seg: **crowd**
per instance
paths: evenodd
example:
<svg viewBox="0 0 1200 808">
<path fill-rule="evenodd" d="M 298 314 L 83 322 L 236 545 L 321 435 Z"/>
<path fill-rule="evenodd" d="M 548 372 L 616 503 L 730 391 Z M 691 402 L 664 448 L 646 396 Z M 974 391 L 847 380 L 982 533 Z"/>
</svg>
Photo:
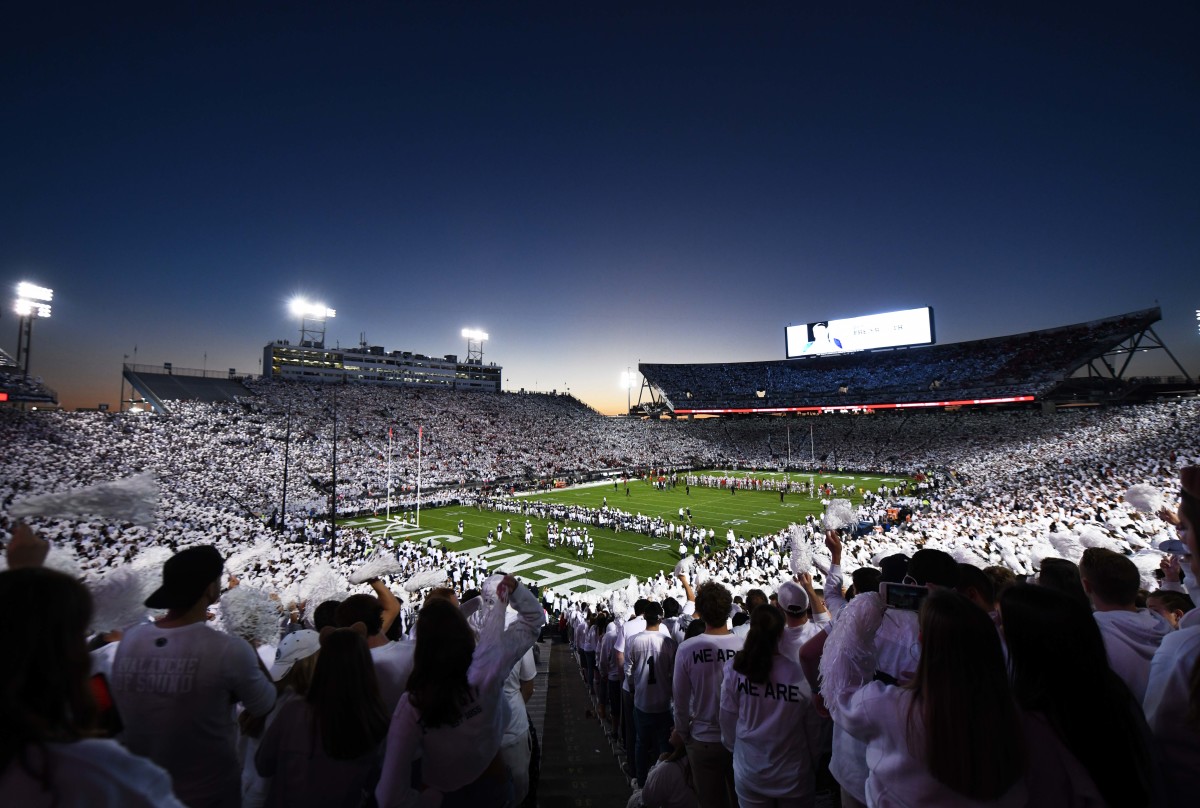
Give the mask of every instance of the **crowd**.
<svg viewBox="0 0 1200 808">
<path fill-rule="evenodd" d="M 419 646 L 424 599 L 400 584 L 427 572 L 446 582 L 459 597 L 472 590 L 485 590 L 491 572 L 473 558 L 410 543 L 390 550 L 381 560 L 366 532 L 343 528 L 330 537 L 326 513 L 336 411 L 339 512 L 380 508 L 387 498 L 389 429 L 393 508 L 414 504 L 417 484 L 416 428 L 420 428 L 423 507 L 436 495 L 441 501 L 487 502 L 500 509 L 549 506 L 518 506 L 513 499 L 481 497 L 475 487 L 482 481 L 510 480 L 513 488 L 546 475 L 630 467 L 779 467 L 793 420 L 646 422 L 604 418 L 564 396 L 499 395 L 339 387 L 335 403 L 331 389 L 259 382 L 256 392 L 234 406 L 178 403 L 170 416 L 0 412 L 0 437 L 8 450 L 0 457 L 0 531 L 7 536 L 15 530 L 10 509 L 23 499 L 154 471 L 160 482 L 160 498 L 154 524 L 137 524 L 120 517 L 37 518 L 36 532 L 51 541 L 46 566 L 84 582 L 95 608 L 86 609 L 87 595 L 58 579 L 4 575 L 13 622 L 25 615 L 29 588 L 58 594 L 62 602 L 37 619 L 51 619 L 62 634 L 52 637 L 26 637 L 32 649 L 38 642 L 58 643 L 30 655 L 54 659 L 77 653 L 74 633 L 90 635 L 96 648 L 92 661 L 75 659 L 60 675 L 24 666 L 27 654 L 6 655 L 6 673 L 67 701 L 53 720 L 20 712 L 51 708 L 31 699 L 5 706 L 5 736 L 35 747 L 11 745 L 4 749 L 5 778 L 24 777 L 47 761 L 45 743 L 71 746 L 53 754 L 93 754 L 72 742 L 83 737 L 82 724 L 92 714 L 78 685 L 60 678 L 95 668 L 113 674 L 114 684 L 159 679 L 179 683 L 189 678 L 180 661 L 121 663 L 124 642 L 106 642 L 115 629 L 138 635 L 153 650 L 157 641 L 183 635 L 153 634 L 216 625 L 222 637 L 250 639 L 269 663 L 322 645 L 310 637 L 288 642 L 305 625 L 318 625 L 318 605 L 370 596 L 381 605 L 328 623 L 362 639 L 343 633 L 335 654 L 342 680 L 366 681 L 374 673 L 382 701 L 382 726 L 374 703 L 356 702 L 343 709 L 354 712 L 357 723 L 325 749 L 338 751 L 318 769 L 345 774 L 355 794 L 385 782 L 388 798 L 400 804 L 415 797 L 420 782 L 435 784 L 431 792 L 470 786 L 432 764 L 427 782 L 398 775 L 406 768 L 398 761 L 390 779 L 378 779 L 378 749 L 401 749 L 401 759 L 449 748 L 406 745 L 402 738 L 391 743 L 400 694 L 413 689 L 379 682 L 380 669 L 405 670 Z M 872 664 L 899 682 L 918 675 L 923 655 L 887 658 L 887 645 L 877 640 L 895 627 L 890 609 L 877 626 L 866 604 L 852 623 L 841 616 L 841 581 L 854 580 L 856 591 L 868 589 L 873 570 L 897 582 L 923 578 L 906 570 L 897 578 L 887 559 L 943 554 L 959 567 L 985 571 L 995 591 L 1008 580 L 1078 580 L 1094 614 L 1137 614 L 1136 619 L 1090 618 L 1102 632 L 1108 664 L 1140 706 L 1151 730 L 1180 738 L 1176 749 L 1188 751 L 1188 730 L 1178 706 L 1178 670 L 1162 681 L 1149 666 L 1165 648 L 1180 660 L 1195 652 L 1179 637 L 1193 636 L 1144 616 L 1151 607 L 1167 622 L 1189 629 L 1186 585 L 1163 548 L 1176 537 L 1178 470 L 1197 461 L 1196 433 L 1200 408 L 1188 401 L 1051 414 L 1019 412 L 928 414 L 813 419 L 810 461 L 835 473 L 838 469 L 921 475 L 926 482 L 869 496 L 858 514 L 867 531 L 846 530 L 835 553 L 826 543 L 828 536 L 818 520 L 798 525 L 791 533 L 725 537 L 721 548 L 713 541 L 688 572 L 701 615 L 707 595 L 728 592 L 731 605 L 710 636 L 720 638 L 727 621 L 734 636 L 744 636 L 745 662 L 721 681 L 738 682 L 729 696 L 740 721 L 754 722 L 737 700 L 768 691 L 781 709 L 794 709 L 804 691 L 790 666 L 776 671 L 773 652 L 793 628 L 822 624 L 818 600 L 828 601 L 834 626 L 856 626 L 857 647 L 867 648 L 872 630 L 879 656 Z M 610 618 L 590 647 L 613 719 L 620 713 L 611 684 L 665 678 L 661 660 L 668 651 L 638 649 L 639 669 L 602 662 L 606 644 L 622 643 L 639 601 L 658 603 L 658 619 L 680 646 L 690 600 L 686 587 L 665 575 L 581 600 L 567 591 L 551 595 L 552 602 L 585 615 Z M 520 697 L 522 661 L 511 661 L 518 639 L 495 629 L 495 608 L 486 658 L 465 651 L 468 636 L 457 618 L 439 606 L 439 636 L 454 637 L 458 650 L 441 649 L 465 667 L 463 677 L 428 684 L 404 718 L 409 730 L 425 708 L 460 702 L 464 693 L 494 693 L 501 678 Z M 647 698 L 633 691 L 623 732 L 642 723 L 653 743 L 642 742 L 642 756 L 632 762 L 631 773 L 651 788 L 651 763 L 661 753 L 670 767 L 656 771 L 691 776 L 686 761 L 697 743 L 678 723 L 678 696 Z M 834 722 L 812 725 L 836 762 L 827 767 L 861 802 L 888 804 L 884 784 L 856 786 L 855 759 L 836 751 L 843 748 L 869 747 L 855 700 L 893 698 L 837 679 L 842 700 L 825 698 Z M 222 560 L 219 588 L 228 592 L 193 613 L 165 614 L 145 603 L 163 582 L 164 561 L 199 547 L 210 547 Z M 236 767 L 243 788 L 248 780 L 265 800 L 257 751 L 248 753 L 252 738 L 260 749 L 278 749 L 269 736 L 242 733 L 242 748 L 218 757 Z M 161 772 L 129 759 L 112 746 L 96 746 L 111 771 L 128 772 L 147 792 L 163 796 Z M 619 508 L 587 509 L 550 515 L 563 521 L 604 519 L 654 535 L 672 524 L 645 524 Z M 812 578 L 808 589 L 802 587 L 805 609 L 790 615 L 800 596 L 783 592 L 796 555 L 806 557 Z M 316 702 L 281 713 L 289 742 L 306 737 L 296 727 L 320 724 Z M 521 763 L 477 761 L 491 794 L 504 783 L 516 783 Z M 868 663 L 835 643 L 804 678 L 811 693 L 830 657 L 855 670 Z M 1013 762 L 984 793 L 1020 801 L 1015 772 L 1029 780 L 1025 762 Z M 251 726 L 270 708 L 261 682 L 236 692 Z M 1148 485 L 1163 496 L 1162 510 L 1137 511 L 1122 494 L 1133 485 Z M 725 746 L 719 711 L 699 737 L 715 758 Z M 509 582 L 505 591 L 513 593 L 517 631 L 532 631 L 532 608 Z M 778 590 L 783 617 L 755 617 L 755 604 Z M 1017 715 L 1026 747 L 1038 739 L 1028 713 L 1048 716 L 1046 707 Z M 7 731 L 22 722 L 52 727 L 51 736 L 26 736 Z M 1148 782 L 1169 781 L 1180 765 L 1148 767 Z M 742 769 L 776 752 L 743 745 Z M 472 715 L 492 727 L 506 720 L 493 707 Z M 372 583 L 350 582 L 366 564 L 381 572 Z M 1112 647 L 1128 647 L 1139 667 L 1114 660 Z M 287 507 L 281 503 L 284 456 L 290 458 Z M 1125 605 L 1130 566 L 1135 572 L 1135 606 Z M 745 804 L 778 796 L 749 786 Z M 987 598 L 977 577 L 972 585 L 942 584 Z M 1159 636 L 1130 634 L 1140 628 L 1124 623 L 1151 622 Z M 316 672 L 291 665 L 310 692 Z M 1037 719 L 1058 735 L 1066 716 Z M 1061 761 L 1083 754 L 1062 737 Z M 956 611 L 957 601 L 936 619 L 971 621 Z M 1121 588 L 1096 588 L 1106 574 L 1122 580 Z M 673 725 L 683 746 L 657 736 Z M 374 667 L 353 659 L 365 643 Z M 160 765 L 171 771 L 171 754 L 187 756 L 187 747 L 167 753 Z M 750 737 L 750 728 L 733 723 L 735 737 Z M 1004 652 L 1017 659 L 1012 638 L 1005 637 Z M 275 681 L 272 705 L 288 690 Z M 1165 561 L 1170 585 L 1160 585 L 1158 576 Z M 745 617 L 730 620 L 735 599 Z M 820 760 L 810 762 L 814 776 L 824 770 Z M 988 613 L 1005 603 L 998 593 Z M 899 751 L 897 772 L 909 766 Z M 205 588 L 188 607 L 211 595 Z M 471 637 L 483 637 L 478 618 Z M 1081 651 L 1076 664 L 1093 665 Z M 637 758 L 634 735 L 626 747 Z M 905 509 L 906 519 L 884 517 Z M 388 632 L 411 640 L 390 642 Z M 1088 760 L 1079 762 L 1096 779 Z"/>
<path fill-rule="evenodd" d="M 1200 616 L 1184 584 L 1200 577 L 1200 548 L 1194 526 L 1200 518 L 1200 466 L 1182 469 L 1179 512 L 1162 511 L 1178 528 L 1177 550 L 1189 560 L 1186 574 L 1175 556 L 1165 559 L 1162 588 L 1147 594 L 1138 568 L 1127 555 L 1097 546 L 1086 549 L 1077 564 L 1059 558 L 1026 581 L 1003 566 L 979 567 L 932 548 L 889 555 L 844 577 L 841 532 L 824 531 L 830 562 L 824 587 L 817 589 L 804 561 L 793 561 L 790 580 L 736 598 L 724 584 L 710 579 L 693 590 L 686 574 L 678 575 L 685 603 L 671 595 L 643 597 L 621 591 L 594 607 L 578 601 L 566 610 L 560 624 L 576 648 L 585 685 L 635 791 L 629 805 L 650 808 L 817 805 L 867 806 L 1165 806 L 1190 801 L 1200 774 Z"/>
</svg>

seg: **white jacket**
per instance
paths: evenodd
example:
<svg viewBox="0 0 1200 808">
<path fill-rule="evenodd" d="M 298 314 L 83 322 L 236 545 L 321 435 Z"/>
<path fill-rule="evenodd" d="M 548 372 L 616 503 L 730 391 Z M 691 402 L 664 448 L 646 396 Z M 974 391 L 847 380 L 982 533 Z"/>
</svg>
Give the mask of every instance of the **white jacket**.
<svg viewBox="0 0 1200 808">
<path fill-rule="evenodd" d="M 1111 667 L 1128 686 L 1139 703 L 1144 700 L 1150 673 L 1151 662 L 1164 638 L 1173 631 L 1170 624 L 1155 612 L 1143 608 L 1136 611 L 1098 611 L 1093 614 L 1101 632 Z"/>
</svg>

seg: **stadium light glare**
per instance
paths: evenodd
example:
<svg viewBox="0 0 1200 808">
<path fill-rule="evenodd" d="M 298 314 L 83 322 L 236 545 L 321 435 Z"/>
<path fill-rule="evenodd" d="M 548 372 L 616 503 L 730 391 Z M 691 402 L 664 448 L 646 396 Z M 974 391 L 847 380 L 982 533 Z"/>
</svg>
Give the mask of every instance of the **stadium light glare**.
<svg viewBox="0 0 1200 808">
<path fill-rule="evenodd" d="M 45 287 L 41 287 L 28 282 L 22 282 L 17 285 L 17 294 L 19 298 L 37 302 L 50 302 L 53 298 L 53 290 Z"/>
<path fill-rule="evenodd" d="M 462 337 L 470 340 L 479 341 L 489 340 L 489 337 L 487 333 L 479 329 L 463 328 L 461 334 Z"/>
<path fill-rule="evenodd" d="M 52 308 L 49 304 L 26 299 L 17 299 L 14 303 L 14 310 L 17 315 L 21 317 L 27 317 L 34 316 L 44 319 L 50 317 Z"/>
<path fill-rule="evenodd" d="M 310 302 L 302 298 L 294 298 L 289 305 L 289 310 L 294 316 L 312 318 L 331 318 L 336 316 L 336 311 L 327 307 L 322 303 L 316 303 Z"/>
</svg>

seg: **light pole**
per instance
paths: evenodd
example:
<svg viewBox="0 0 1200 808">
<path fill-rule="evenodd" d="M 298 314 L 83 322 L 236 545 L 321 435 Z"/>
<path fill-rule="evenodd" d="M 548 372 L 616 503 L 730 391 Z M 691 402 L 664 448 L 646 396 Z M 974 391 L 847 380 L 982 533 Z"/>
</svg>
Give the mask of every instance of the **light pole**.
<svg viewBox="0 0 1200 808">
<path fill-rule="evenodd" d="M 300 347 L 306 347 L 324 348 L 327 319 L 336 317 L 336 310 L 328 308 L 322 303 L 314 303 L 298 296 L 289 302 L 289 310 L 293 316 L 299 317 L 301 322 L 300 337 Z"/>
<path fill-rule="evenodd" d="M 634 375 L 628 366 L 626 370 L 622 375 L 622 386 L 624 386 L 627 392 L 627 403 L 626 416 L 628 416 L 631 410 L 631 392 L 634 381 Z"/>
<path fill-rule="evenodd" d="M 474 363 L 482 365 L 483 355 L 483 342 L 489 339 L 489 335 L 480 329 L 467 328 L 463 328 L 461 332 L 462 337 L 467 339 L 467 363 Z"/>
<path fill-rule="evenodd" d="M 33 320 L 39 317 L 48 319 L 51 315 L 50 302 L 53 298 L 53 290 L 27 282 L 20 282 L 16 288 L 17 297 L 14 302 L 14 310 L 19 319 L 17 355 L 16 360 L 21 367 L 25 377 L 29 377 L 30 349 L 32 336 Z"/>
</svg>

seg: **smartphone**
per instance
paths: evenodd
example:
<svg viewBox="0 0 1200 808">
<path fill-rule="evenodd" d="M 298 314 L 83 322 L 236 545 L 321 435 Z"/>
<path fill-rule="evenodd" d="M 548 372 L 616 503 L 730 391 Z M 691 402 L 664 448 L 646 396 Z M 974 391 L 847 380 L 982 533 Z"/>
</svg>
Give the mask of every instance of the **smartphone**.
<svg viewBox="0 0 1200 808">
<path fill-rule="evenodd" d="M 104 737 L 111 738 L 115 737 L 123 731 L 123 725 L 113 699 L 107 678 L 103 673 L 97 673 L 90 677 L 89 681 L 93 697 L 98 709 L 97 728 Z"/>
<path fill-rule="evenodd" d="M 887 607 L 904 610 L 914 611 L 919 610 L 922 601 L 929 593 L 929 589 L 924 586 L 885 582 L 880 584 L 879 592 Z"/>
</svg>

